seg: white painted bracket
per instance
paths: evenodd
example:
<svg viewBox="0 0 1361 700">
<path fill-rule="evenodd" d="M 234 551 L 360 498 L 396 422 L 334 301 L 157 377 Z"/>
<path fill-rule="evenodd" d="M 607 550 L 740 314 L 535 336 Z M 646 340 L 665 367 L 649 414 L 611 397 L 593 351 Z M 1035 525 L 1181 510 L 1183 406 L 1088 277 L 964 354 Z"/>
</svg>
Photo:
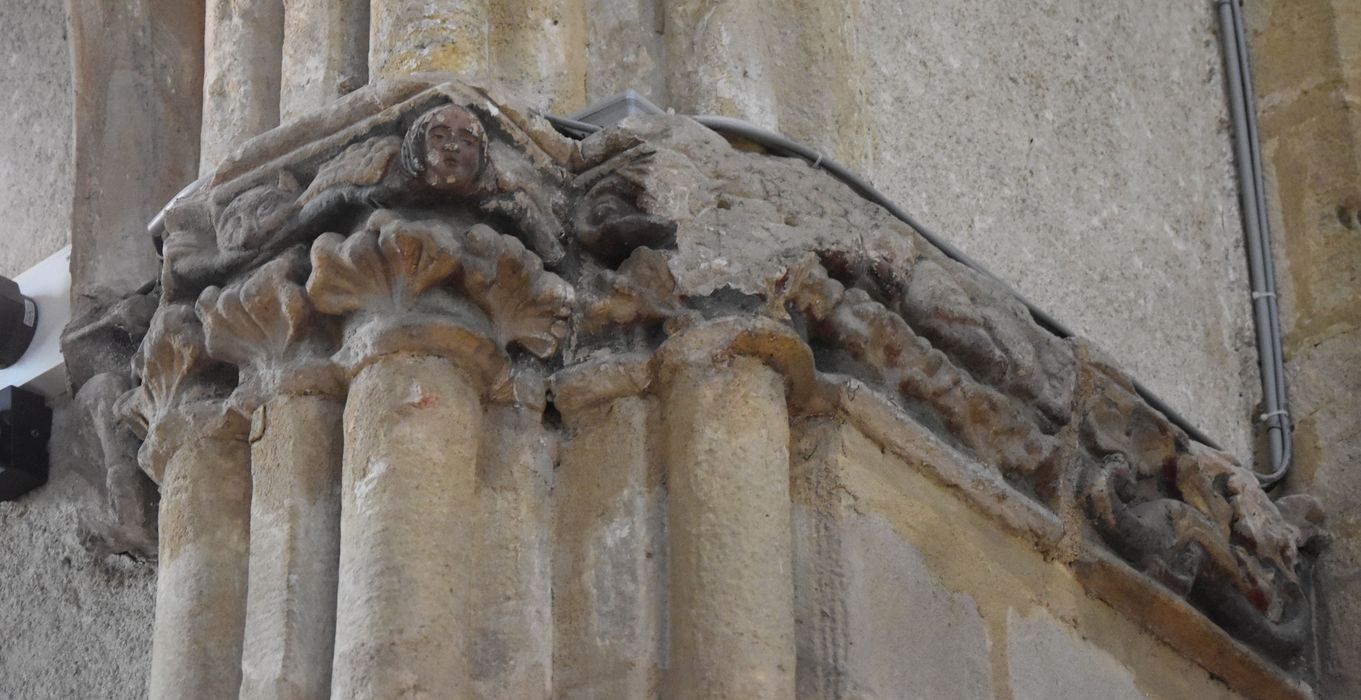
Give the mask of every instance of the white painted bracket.
<svg viewBox="0 0 1361 700">
<path fill-rule="evenodd" d="M 29 348 L 16 364 L 0 370 L 0 387 L 17 386 L 28 389 L 51 399 L 66 392 L 66 378 L 64 362 L 60 346 L 60 335 L 70 320 L 70 246 L 68 245 L 15 278 L 23 294 L 34 300 L 38 308 L 38 325 Z"/>
</svg>

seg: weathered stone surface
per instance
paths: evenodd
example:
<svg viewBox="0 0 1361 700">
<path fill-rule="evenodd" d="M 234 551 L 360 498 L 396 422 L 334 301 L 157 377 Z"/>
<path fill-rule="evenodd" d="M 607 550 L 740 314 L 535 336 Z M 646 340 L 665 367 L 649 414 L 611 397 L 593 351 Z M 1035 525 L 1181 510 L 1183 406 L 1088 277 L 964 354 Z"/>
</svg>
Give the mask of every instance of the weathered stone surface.
<svg viewBox="0 0 1361 700">
<path fill-rule="evenodd" d="M 1337 535 L 1321 555 L 1313 584 L 1318 596 L 1319 686 L 1328 698 L 1361 695 L 1361 527 L 1357 504 L 1357 466 L 1361 459 L 1361 319 L 1361 190 L 1361 107 L 1361 43 L 1361 11 L 1346 0 L 1252 3 L 1244 7 L 1256 89 L 1266 202 L 1274 244 L 1294 443 L 1293 471 L 1282 487 L 1290 492 L 1316 494 L 1334 518 L 1329 527 Z"/>
<path fill-rule="evenodd" d="M 554 688 L 564 697 L 655 697 L 660 693 L 664 665 L 666 560 L 664 468 L 659 450 L 658 401 L 637 388 L 622 396 L 604 396 L 596 405 L 563 405 L 561 387 L 554 390 L 567 427 L 554 489 L 553 652 Z"/>
<path fill-rule="evenodd" d="M 694 693 L 713 698 L 779 698 L 793 695 L 795 670 L 793 584 L 788 574 L 792 553 L 788 467 L 789 422 L 782 377 L 755 357 L 737 357 L 720 366 L 678 366 L 662 391 L 669 410 L 664 416 L 668 463 L 667 534 L 670 548 L 668 597 L 670 630 L 667 663 L 667 685 L 672 695 Z"/>
<path fill-rule="evenodd" d="M 282 395 L 256 409 L 251 444 L 250 555 L 241 666 L 242 677 L 240 697 L 262 700 L 320 700 L 330 697 L 331 662 L 335 637 L 336 595 L 339 572 L 341 454 L 343 405 L 336 397 L 324 395 Z"/>
<path fill-rule="evenodd" d="M 332 684 L 332 696 L 373 699 L 428 694 L 440 688 L 468 688 L 472 680 L 472 601 L 478 443 L 482 420 L 478 389 L 455 364 L 443 358 L 387 355 L 367 365 L 352 381 L 345 411 L 344 469 L 341 494 L 340 571 Z"/>
<path fill-rule="evenodd" d="M 200 174 L 211 172 L 227 154 L 247 139 L 278 125 L 280 112 L 281 61 L 285 19 L 283 0 L 211 0 L 208 4 L 204 25 L 203 114 L 200 136 Z"/>
<path fill-rule="evenodd" d="M 203 58 L 204 4 L 140 0 L 118 3 L 92 2 L 70 3 L 71 62 L 74 85 L 74 184 L 77 194 L 71 206 L 72 331 L 83 327 L 155 280 L 158 263 L 145 228 L 164 203 L 195 178 L 198 171 Z M 70 384 L 77 390 L 87 377 L 102 371 L 126 370 L 127 356 L 121 345 L 110 346 L 107 359 L 100 342 L 64 342 Z"/>
<path fill-rule="evenodd" d="M 488 78 L 487 0 L 458 0 L 433 6 L 420 0 L 374 0 L 370 3 L 369 72 L 371 79 L 396 76 L 425 71 L 447 71 L 475 80 Z"/>
<path fill-rule="evenodd" d="M 1077 636 L 1075 631 L 1042 612 L 1027 617 L 1013 611 L 1008 614 L 1006 639 L 1012 695 L 1017 700 L 1040 700 L 1050 698 L 1100 698 L 1114 700 L 1143 700 L 1148 697 L 1137 688 L 1133 675 L 1116 660 Z"/>
<path fill-rule="evenodd" d="M 778 109 L 773 85 L 767 20 L 760 2 L 748 0 L 712 4 L 698 0 L 667 0 L 661 4 L 665 9 L 665 26 L 687 28 L 665 33 L 668 65 L 667 88 L 673 105 L 679 112 L 695 114 L 716 114 L 742 118 L 766 128 L 778 127 Z"/>
<path fill-rule="evenodd" d="M 67 428 L 77 438 L 67 443 L 70 453 L 60 452 L 53 457 L 55 462 L 70 464 L 84 486 L 79 523 L 79 538 L 87 548 L 100 557 L 115 553 L 125 553 L 138 558 L 154 557 L 156 552 L 158 494 L 154 483 L 141 471 L 137 461 L 138 439 L 117 417 L 116 402 L 132 388 L 129 379 L 122 374 L 104 373 L 91 378 L 77 394 L 70 410 L 64 414 L 68 421 L 57 428 Z"/>
<path fill-rule="evenodd" d="M 488 694 L 509 683 L 531 696 L 547 691 L 544 598 L 549 579 L 531 560 L 545 553 L 544 448 L 534 445 L 553 421 L 536 415 L 549 371 L 563 415 L 633 395 L 657 395 L 666 480 L 667 594 L 662 686 L 739 697 L 790 694 L 796 682 L 789 475 L 791 414 L 825 410 L 830 393 L 814 390 L 818 373 L 856 375 L 935 435 L 942 458 L 975 460 L 994 478 L 957 480 L 986 513 L 985 492 L 1026 502 L 1001 520 L 1059 560 L 1081 567 L 1084 553 L 1113 551 L 1180 604 L 1180 595 L 1226 630 L 1286 665 L 1299 658 L 1309 628 L 1300 552 L 1318 528 L 1288 519 L 1317 510 L 1302 500 L 1281 511 L 1230 457 L 1201 448 L 1136 396 L 1126 375 L 1084 343 L 1047 335 L 997 282 L 948 260 L 906 225 L 804 162 L 739 149 L 685 117 L 636 118 L 577 143 L 557 135 L 542 120 L 495 93 L 429 77 L 376 84 L 247 144 L 169 214 L 160 308 L 141 355 L 143 384 L 128 401 L 145 424 L 144 467 L 158 475 L 186 424 L 226 419 L 293 385 L 273 375 L 334 376 L 348 382 L 334 693 L 381 696 L 407 689 L 481 683 Z M 628 671 L 621 682 L 634 689 L 655 683 L 650 650 L 589 646 L 600 590 L 587 587 L 565 619 L 590 664 Z M 478 550 L 500 590 L 464 587 Z M 572 378 L 593 374 L 601 380 L 595 399 Z M 1120 585 L 1153 586 L 1137 572 L 1120 569 Z M 504 531 L 477 533 L 479 508 Z M 620 554 L 635 567 L 640 534 Z M 624 607 L 632 615 L 650 615 L 642 597 Z M 334 316 L 338 333 L 309 319 Z M 556 543 L 589 554 L 589 542 Z M 892 670 L 869 669 L 879 686 Z M 457 533 L 432 544 L 428 532 Z M 637 449 L 624 467 L 641 469 Z"/>
<path fill-rule="evenodd" d="M 284 5 L 280 96 L 279 101 L 280 122 L 285 122 L 319 108 L 339 97 L 362 87 L 367 81 L 369 3 L 362 0 L 284 0 Z"/>
<path fill-rule="evenodd" d="M 553 696 L 554 678 L 553 648 L 555 635 L 553 622 L 552 535 L 550 490 L 552 481 L 552 436 L 542 423 L 542 402 L 489 406 L 484 419 L 487 432 L 478 457 L 478 505 L 473 557 L 477 574 L 470 593 L 474 620 L 471 653 L 473 686 L 477 698 L 515 700 L 546 700 Z M 517 392 L 528 397 L 543 397 L 542 378 L 525 381 L 539 386 Z"/>
</svg>

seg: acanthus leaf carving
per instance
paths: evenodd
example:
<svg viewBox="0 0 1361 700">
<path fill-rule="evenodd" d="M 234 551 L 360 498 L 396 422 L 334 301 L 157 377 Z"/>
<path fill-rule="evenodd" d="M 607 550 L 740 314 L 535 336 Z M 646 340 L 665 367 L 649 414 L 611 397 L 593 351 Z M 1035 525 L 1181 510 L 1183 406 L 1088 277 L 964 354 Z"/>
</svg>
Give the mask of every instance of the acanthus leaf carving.
<svg viewBox="0 0 1361 700">
<path fill-rule="evenodd" d="M 133 362 L 133 376 L 140 384 L 120 398 L 115 410 L 144 442 L 139 451 L 139 461 L 144 471 L 159 483 L 168 459 L 184 440 L 198 434 L 236 435 L 244 430 L 244 419 L 226 406 L 224 400 L 233 388 L 234 378 L 220 371 L 221 365 L 209 355 L 202 327 L 191 304 L 173 303 L 161 307 L 153 318 L 146 336 Z"/>
<path fill-rule="evenodd" d="M 396 313 L 413 310 L 424 293 L 449 279 L 457 268 L 457 242 L 452 230 L 447 225 L 436 222 L 413 222 L 401 220 L 386 212 L 377 212 L 361 231 L 347 237 L 337 233 L 326 233 L 317 238 L 311 249 L 312 272 L 305 286 L 318 310 L 328 314 L 341 315 L 355 312 Z"/>
<path fill-rule="evenodd" d="M 330 356 L 329 324 L 315 312 L 302 284 L 306 276 L 305 260 L 299 250 L 266 263 L 246 278 L 225 288 L 209 287 L 200 296 L 196 308 L 204 327 L 207 350 L 214 357 L 241 367 L 241 380 L 232 398 L 247 412 L 278 393 L 340 393 L 340 383 Z"/>
<path fill-rule="evenodd" d="M 542 262 L 513 237 L 499 233 L 484 225 L 476 225 L 465 234 L 463 267 L 458 284 L 489 316 L 498 346 L 505 350 L 516 345 L 542 359 L 552 356 L 567 333 L 574 302 L 574 289 L 558 276 L 544 270 Z"/>
</svg>

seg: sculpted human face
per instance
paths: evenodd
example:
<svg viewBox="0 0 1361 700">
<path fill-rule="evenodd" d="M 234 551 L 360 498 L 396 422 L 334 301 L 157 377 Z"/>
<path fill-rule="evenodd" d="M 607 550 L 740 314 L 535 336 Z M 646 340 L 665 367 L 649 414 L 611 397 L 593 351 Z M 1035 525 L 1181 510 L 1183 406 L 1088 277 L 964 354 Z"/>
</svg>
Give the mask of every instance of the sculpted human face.
<svg viewBox="0 0 1361 700">
<path fill-rule="evenodd" d="M 484 133 L 481 125 L 475 117 L 463 108 L 451 105 L 436 112 L 425 128 L 422 179 L 431 186 L 440 189 L 462 192 L 471 189 L 482 168 Z"/>
<path fill-rule="evenodd" d="M 220 218 L 217 228 L 218 247 L 226 251 L 233 251 L 253 249 L 263 245 L 289 218 L 291 205 L 297 193 L 270 185 L 256 188 L 241 194 L 227 206 Z"/>
</svg>

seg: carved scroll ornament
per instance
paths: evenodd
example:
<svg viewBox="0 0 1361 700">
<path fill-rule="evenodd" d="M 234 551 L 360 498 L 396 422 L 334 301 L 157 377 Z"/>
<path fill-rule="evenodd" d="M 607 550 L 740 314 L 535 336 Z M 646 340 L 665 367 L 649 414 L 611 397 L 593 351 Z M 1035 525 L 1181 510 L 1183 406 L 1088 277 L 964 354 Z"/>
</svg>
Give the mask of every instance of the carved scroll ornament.
<svg viewBox="0 0 1361 700">
<path fill-rule="evenodd" d="M 1014 488 L 1050 510 L 1077 503 L 1083 537 L 1103 545 L 1249 643 L 1282 660 L 1300 652 L 1308 607 L 1300 582 L 1318 513 L 1307 502 L 1273 502 L 1231 457 L 1199 447 L 1134 394 L 1124 373 L 1081 343 L 1050 336 L 995 282 L 947 259 L 910 228 L 801 161 L 742 151 L 686 118 L 663 116 L 631 121 L 578 142 L 559 136 L 541 119 L 490 92 L 455 84 L 408 82 L 372 85 L 319 114 L 253 141 L 170 216 L 159 311 L 141 350 L 128 412 L 154 454 L 176 411 L 235 392 L 230 411 L 247 411 L 266 387 L 334 392 L 376 353 L 445 355 L 483 379 L 490 395 L 526 368 L 542 376 L 590 359 L 651 354 L 668 336 L 708 319 L 744 315 L 783 325 L 810 346 L 818 372 L 854 374 L 879 389 L 953 447 L 1002 474 Z M 157 459 L 142 461 L 154 477 Z"/>
</svg>

